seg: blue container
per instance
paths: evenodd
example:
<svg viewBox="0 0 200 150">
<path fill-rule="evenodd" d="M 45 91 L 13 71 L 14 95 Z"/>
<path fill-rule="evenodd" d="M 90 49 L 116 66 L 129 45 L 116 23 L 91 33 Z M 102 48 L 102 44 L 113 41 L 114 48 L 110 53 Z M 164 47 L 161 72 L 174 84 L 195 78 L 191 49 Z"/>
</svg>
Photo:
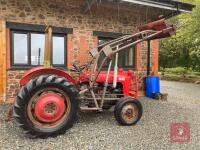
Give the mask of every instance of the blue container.
<svg viewBox="0 0 200 150">
<path fill-rule="evenodd" d="M 156 93 L 160 93 L 160 78 L 157 76 L 150 76 L 146 77 L 146 96 L 152 98 L 153 98 L 153 94 Z"/>
</svg>

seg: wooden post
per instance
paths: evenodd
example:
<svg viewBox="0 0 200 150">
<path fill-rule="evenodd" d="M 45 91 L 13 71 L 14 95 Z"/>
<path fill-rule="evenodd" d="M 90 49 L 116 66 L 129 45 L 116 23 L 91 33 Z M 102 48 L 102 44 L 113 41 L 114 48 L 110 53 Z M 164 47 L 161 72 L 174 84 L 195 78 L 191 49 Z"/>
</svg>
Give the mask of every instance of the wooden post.
<svg viewBox="0 0 200 150">
<path fill-rule="evenodd" d="M 152 67 L 152 71 L 154 76 L 158 76 L 159 64 L 159 40 L 153 40 L 152 43 L 152 63 L 153 61 Z"/>
<path fill-rule="evenodd" d="M 6 97 L 6 82 L 7 80 L 6 77 L 7 79 L 6 74 L 7 76 L 6 71 L 6 22 L 4 21 L 0 21 L 0 101 L 4 101 L 5 103 Z"/>
<path fill-rule="evenodd" d="M 150 76 L 151 74 L 151 41 L 149 40 L 147 41 L 148 45 L 148 52 L 147 56 L 148 54 L 147 61 L 147 76 Z"/>
<path fill-rule="evenodd" d="M 49 28 L 48 26 L 45 34 L 45 45 L 44 60 L 44 66 L 47 67 L 51 67 L 52 52 L 52 40 L 53 42 L 52 38 L 52 34 L 53 30 L 52 27 L 49 26 Z"/>
</svg>

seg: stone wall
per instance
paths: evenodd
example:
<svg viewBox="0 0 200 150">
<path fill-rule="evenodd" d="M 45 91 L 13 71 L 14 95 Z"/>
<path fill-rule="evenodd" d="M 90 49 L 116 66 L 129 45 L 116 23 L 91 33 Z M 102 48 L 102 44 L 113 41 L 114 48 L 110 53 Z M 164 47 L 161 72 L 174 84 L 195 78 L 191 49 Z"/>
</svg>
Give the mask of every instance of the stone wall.
<svg viewBox="0 0 200 150">
<path fill-rule="evenodd" d="M 148 16 L 142 7 L 135 7 L 134 9 L 122 10 L 113 9 L 106 7 L 98 7 L 88 13 L 84 14 L 81 11 L 85 1 L 83 0 L 28 0 L 0 0 L 0 20 L 4 20 L 14 22 L 37 24 L 46 25 L 51 25 L 60 27 L 64 27 L 73 28 L 73 34 L 69 35 L 67 39 L 68 43 L 68 53 L 68 68 L 70 68 L 73 61 L 75 61 L 81 64 L 86 62 L 88 59 L 88 49 L 92 48 L 97 46 L 98 42 L 98 38 L 93 36 L 93 31 L 114 32 L 131 34 L 137 32 L 137 27 L 146 22 L 152 18 L 159 16 L 159 13 L 154 10 L 148 13 Z M 12 101 L 16 94 L 18 87 L 19 79 L 23 76 L 24 71 L 10 70 L 12 68 L 7 68 L 7 100 Z M 147 49 L 139 47 L 137 50 L 137 63 L 136 69 L 141 77 L 140 89 L 143 90 L 144 88 L 144 79 L 146 67 L 147 60 Z M 9 59 L 9 56 L 6 57 Z"/>
<path fill-rule="evenodd" d="M 7 102 L 13 102 L 14 98 L 15 99 L 19 89 L 19 82 L 22 77 L 23 76 L 25 71 L 23 70 L 20 71 L 18 70 L 13 71 L 15 70 L 11 71 L 8 71 L 7 74 Z"/>
</svg>

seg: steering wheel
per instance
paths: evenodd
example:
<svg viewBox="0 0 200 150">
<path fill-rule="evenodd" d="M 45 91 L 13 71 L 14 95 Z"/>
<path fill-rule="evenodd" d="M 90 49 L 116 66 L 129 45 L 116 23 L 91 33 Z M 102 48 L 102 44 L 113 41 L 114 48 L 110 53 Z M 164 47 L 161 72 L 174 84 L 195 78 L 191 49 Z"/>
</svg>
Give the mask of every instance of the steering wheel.
<svg viewBox="0 0 200 150">
<path fill-rule="evenodd" d="M 75 68 L 74 69 L 70 69 L 70 71 L 75 72 L 81 73 L 88 65 L 89 64 L 84 64 L 80 66 L 78 66 L 74 63 L 71 65 Z"/>
</svg>

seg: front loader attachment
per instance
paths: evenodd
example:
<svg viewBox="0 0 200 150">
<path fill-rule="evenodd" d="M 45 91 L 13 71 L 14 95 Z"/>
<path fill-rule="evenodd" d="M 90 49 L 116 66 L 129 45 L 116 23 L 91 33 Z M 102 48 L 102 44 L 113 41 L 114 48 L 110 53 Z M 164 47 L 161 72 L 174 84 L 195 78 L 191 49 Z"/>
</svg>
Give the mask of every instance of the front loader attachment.
<svg viewBox="0 0 200 150">
<path fill-rule="evenodd" d="M 147 24 L 139 28 L 139 32 L 132 35 L 125 35 L 119 38 L 108 42 L 98 46 L 98 47 L 91 50 L 90 49 L 90 53 L 93 58 L 90 64 L 93 64 L 92 71 L 91 70 L 90 80 L 91 84 L 90 82 L 91 89 L 94 84 L 106 61 L 107 60 L 112 58 L 115 54 L 121 52 L 119 51 L 124 51 L 133 46 L 144 41 L 147 41 L 157 39 L 166 38 L 172 36 L 174 33 L 175 35 L 175 27 L 166 23 L 165 19 L 160 19 L 162 20 L 155 21 Z M 99 61 L 102 54 L 103 54 L 104 58 L 101 62 Z M 92 74 L 94 72 L 95 72 L 97 71 L 97 73 L 94 77 Z M 98 67 L 97 69 L 97 65 L 98 63 Z"/>
</svg>

